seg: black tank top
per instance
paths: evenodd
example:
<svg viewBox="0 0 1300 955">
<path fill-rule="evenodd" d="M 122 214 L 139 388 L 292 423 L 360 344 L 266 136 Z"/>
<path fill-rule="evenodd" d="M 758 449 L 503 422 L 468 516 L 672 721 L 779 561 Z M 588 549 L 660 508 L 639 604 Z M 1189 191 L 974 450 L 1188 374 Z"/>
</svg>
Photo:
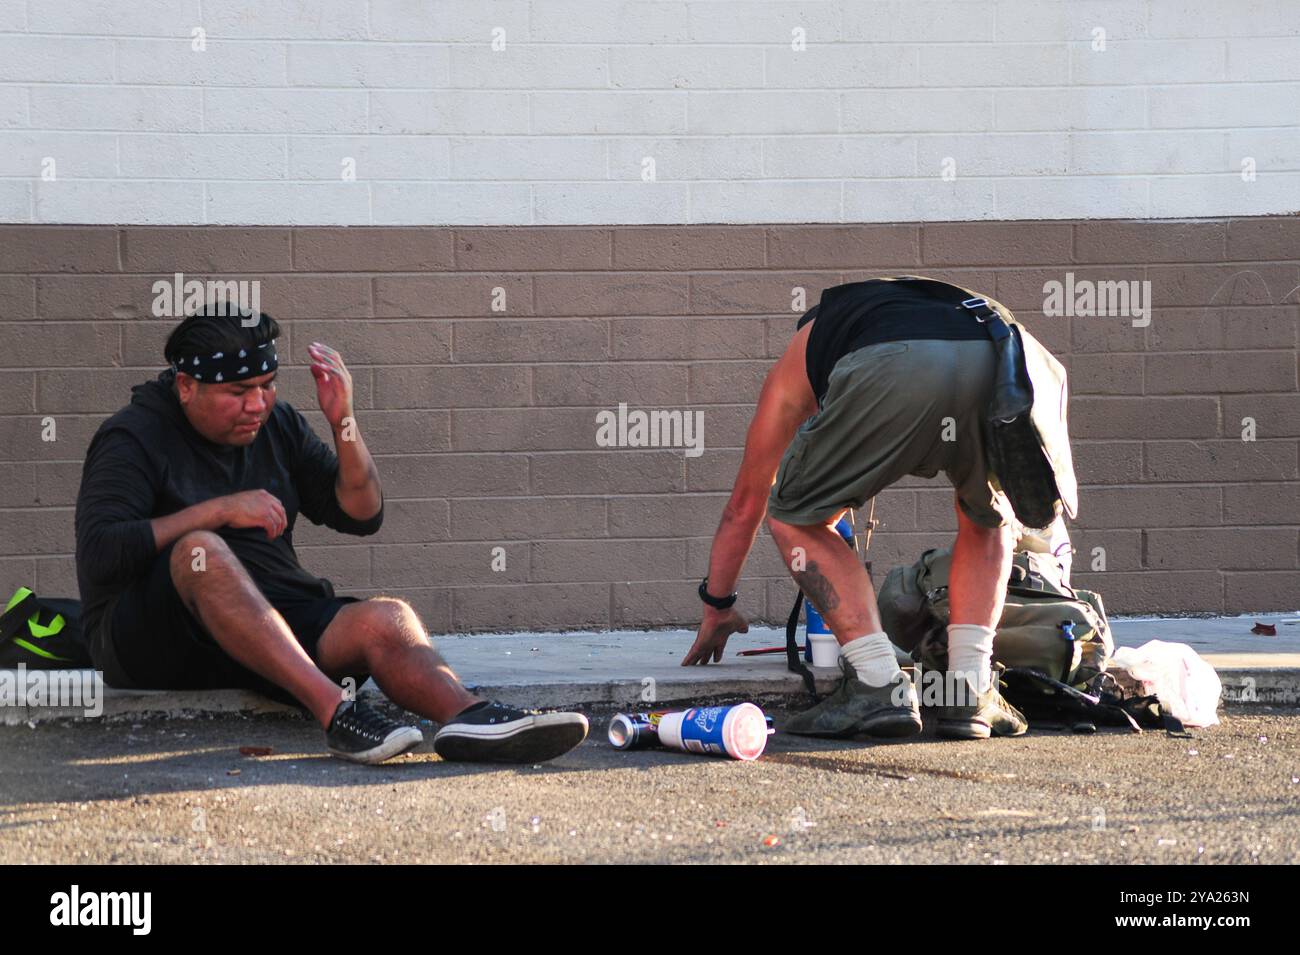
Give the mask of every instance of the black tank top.
<svg viewBox="0 0 1300 955">
<path fill-rule="evenodd" d="M 876 343 L 904 340 L 979 340 L 988 338 L 984 327 L 958 305 L 948 304 L 910 283 L 907 276 L 873 279 L 824 289 L 819 303 L 798 321 L 797 329 L 816 318 L 806 346 L 806 368 L 810 382 L 820 407 L 827 391 L 829 375 L 837 362 L 852 351 Z M 1004 308 L 989 298 L 991 306 L 1003 312 Z"/>
</svg>

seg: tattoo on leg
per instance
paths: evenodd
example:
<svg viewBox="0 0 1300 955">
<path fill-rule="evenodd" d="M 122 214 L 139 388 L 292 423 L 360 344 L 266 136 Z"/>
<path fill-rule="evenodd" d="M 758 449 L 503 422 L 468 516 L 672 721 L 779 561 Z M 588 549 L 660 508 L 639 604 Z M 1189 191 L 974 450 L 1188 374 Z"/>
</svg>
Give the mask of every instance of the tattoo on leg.
<svg viewBox="0 0 1300 955">
<path fill-rule="evenodd" d="M 811 601 L 820 613 L 824 614 L 837 608 L 841 602 L 832 584 L 820 571 L 816 562 L 810 562 L 804 570 L 791 573 L 807 598 Z"/>
</svg>

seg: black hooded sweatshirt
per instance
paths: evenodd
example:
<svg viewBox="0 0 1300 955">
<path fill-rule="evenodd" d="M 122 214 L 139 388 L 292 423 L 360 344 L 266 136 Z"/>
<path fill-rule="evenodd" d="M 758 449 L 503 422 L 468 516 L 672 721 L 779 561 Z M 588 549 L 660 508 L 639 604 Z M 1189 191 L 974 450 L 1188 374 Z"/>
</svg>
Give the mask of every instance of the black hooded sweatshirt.
<svg viewBox="0 0 1300 955">
<path fill-rule="evenodd" d="M 374 534 L 382 524 L 383 508 L 371 519 L 359 522 L 341 509 L 334 490 L 339 467 L 335 452 L 312 431 L 306 419 L 286 401 L 277 400 L 268 419 L 249 446 L 232 446 L 210 442 L 190 424 L 173 389 L 174 373 L 168 368 L 154 380 L 134 386 L 130 403 L 106 420 L 97 431 L 86 454 L 75 512 L 77 574 L 82 603 L 84 632 L 93 638 L 112 600 L 147 571 L 158 556 L 150 521 L 213 498 L 263 488 L 281 501 L 288 522 L 284 534 L 270 540 L 263 528 L 217 528 L 270 602 L 333 597 L 332 583 L 307 572 L 299 563 L 292 540 L 296 515 L 352 535 Z"/>
</svg>

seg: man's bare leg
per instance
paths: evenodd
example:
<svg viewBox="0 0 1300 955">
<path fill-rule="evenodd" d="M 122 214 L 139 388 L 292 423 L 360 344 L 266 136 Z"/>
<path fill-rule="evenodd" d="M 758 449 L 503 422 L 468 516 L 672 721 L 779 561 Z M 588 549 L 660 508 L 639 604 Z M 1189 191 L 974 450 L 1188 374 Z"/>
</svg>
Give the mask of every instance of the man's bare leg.
<svg viewBox="0 0 1300 955">
<path fill-rule="evenodd" d="M 920 733 L 922 725 L 916 693 L 910 680 L 899 668 L 894 648 L 883 629 L 871 581 L 855 550 L 847 546 L 834 528 L 835 518 L 825 525 L 794 525 L 769 517 L 769 527 L 793 578 L 820 612 L 840 645 L 842 660 L 851 666 L 855 678 L 843 680 L 835 692 L 810 709 L 793 716 L 783 729 L 792 734 L 831 738 L 869 737 L 900 738 Z"/>
<path fill-rule="evenodd" d="M 867 634 L 879 632 L 882 628 L 878 607 L 870 579 L 856 552 L 847 546 L 834 527 L 838 516 L 823 525 L 796 525 L 768 518 L 769 529 L 793 578 L 821 614 L 841 646 Z"/>
<path fill-rule="evenodd" d="M 480 700 L 466 689 L 433 646 L 415 612 L 405 602 L 392 598 L 380 597 L 348 604 L 341 608 L 325 630 L 318 645 L 317 658 L 324 672 L 342 677 L 350 672 L 369 672 L 389 700 L 406 709 L 441 723 L 445 722 Z"/>
<path fill-rule="evenodd" d="M 961 739 L 984 739 L 991 735 L 1016 736 L 1024 733 L 1028 725 L 1022 714 L 1005 702 L 993 684 L 991 665 L 993 642 L 1005 599 L 1005 589 L 1012 561 L 1014 529 L 1009 525 L 991 529 L 974 523 L 957 504 L 958 530 L 949 577 L 950 622 L 948 626 L 948 671 L 953 680 L 953 695 L 938 723 L 939 736 Z"/>
<path fill-rule="evenodd" d="M 245 667 L 290 692 L 327 728 L 342 698 L 341 688 L 318 669 L 297 641 L 281 615 L 267 601 L 236 556 L 217 534 L 207 531 L 193 531 L 183 535 L 174 544 L 170 560 L 171 579 L 185 604 L 228 655 Z M 201 548 L 202 561 L 197 558 L 195 548 Z"/>
<path fill-rule="evenodd" d="M 957 504 L 958 531 L 952 557 L 949 581 L 950 623 L 995 628 L 1000 619 L 1005 598 L 1005 585 L 1010 573 L 1012 558 L 1012 528 L 1006 525 L 996 528 L 985 527 L 972 521 Z"/>
<path fill-rule="evenodd" d="M 847 546 L 833 527 L 838 515 L 824 525 L 792 525 L 769 517 L 769 525 L 794 579 L 820 612 L 841 647 L 841 655 L 851 665 L 859 680 L 871 687 L 881 687 L 895 683 L 901 677 L 895 649 L 884 631 L 871 581 L 855 550 Z"/>
</svg>

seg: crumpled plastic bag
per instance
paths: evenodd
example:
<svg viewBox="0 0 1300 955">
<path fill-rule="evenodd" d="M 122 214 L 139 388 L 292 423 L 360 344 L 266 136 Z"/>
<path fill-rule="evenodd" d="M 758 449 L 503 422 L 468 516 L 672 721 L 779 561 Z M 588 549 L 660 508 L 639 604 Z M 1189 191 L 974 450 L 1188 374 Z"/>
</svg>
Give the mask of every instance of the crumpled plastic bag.
<svg viewBox="0 0 1300 955">
<path fill-rule="evenodd" d="M 1223 684 L 1212 666 L 1186 644 L 1152 640 L 1137 648 L 1123 647 L 1117 648 L 1108 664 L 1108 671 L 1122 669 L 1141 685 L 1143 694 L 1156 695 L 1163 711 L 1179 719 L 1187 727 L 1208 727 L 1220 723 L 1217 711 Z"/>
</svg>

